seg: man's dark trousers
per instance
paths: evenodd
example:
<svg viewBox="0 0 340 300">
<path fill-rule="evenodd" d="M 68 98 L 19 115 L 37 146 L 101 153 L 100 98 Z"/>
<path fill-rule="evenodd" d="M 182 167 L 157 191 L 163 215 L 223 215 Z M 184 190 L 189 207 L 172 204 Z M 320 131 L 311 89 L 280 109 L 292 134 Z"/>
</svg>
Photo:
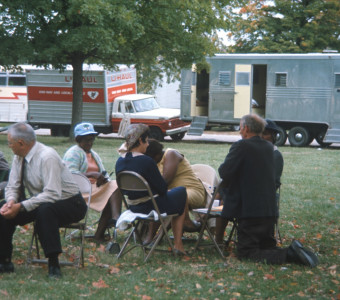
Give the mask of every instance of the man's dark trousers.
<svg viewBox="0 0 340 300">
<path fill-rule="evenodd" d="M 280 248 L 276 247 L 276 241 L 274 237 L 274 226 L 276 223 L 276 217 L 268 217 L 264 218 L 250 218 L 238 220 L 237 231 L 237 254 L 240 259 L 249 259 L 270 264 L 282 264 L 287 262 L 287 248 Z"/>
<path fill-rule="evenodd" d="M 87 206 L 81 194 L 79 194 L 65 200 L 60 200 L 53 203 L 44 203 L 32 211 L 28 212 L 20 212 L 15 218 L 7 220 L 0 214 L 0 259 L 11 259 L 13 248 L 12 239 L 17 225 L 21 225 L 21 226 L 34 221 L 36 222 L 36 229 L 38 236 L 46 257 L 52 255 L 61 253 L 62 251 L 59 232 L 59 227 L 81 220 L 85 215 L 87 208 Z M 0 207 L 2 207 L 6 202 L 2 200 Z"/>
</svg>

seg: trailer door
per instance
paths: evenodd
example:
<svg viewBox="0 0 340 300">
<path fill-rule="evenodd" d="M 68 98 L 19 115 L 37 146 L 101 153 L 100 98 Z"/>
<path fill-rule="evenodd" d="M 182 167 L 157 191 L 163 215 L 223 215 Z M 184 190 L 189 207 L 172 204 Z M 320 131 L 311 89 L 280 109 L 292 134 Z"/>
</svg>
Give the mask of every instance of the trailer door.
<svg viewBox="0 0 340 300">
<path fill-rule="evenodd" d="M 235 65 L 235 86 L 234 109 L 234 118 L 240 118 L 245 115 L 250 113 L 251 93 L 251 75 L 252 65 Z"/>
</svg>

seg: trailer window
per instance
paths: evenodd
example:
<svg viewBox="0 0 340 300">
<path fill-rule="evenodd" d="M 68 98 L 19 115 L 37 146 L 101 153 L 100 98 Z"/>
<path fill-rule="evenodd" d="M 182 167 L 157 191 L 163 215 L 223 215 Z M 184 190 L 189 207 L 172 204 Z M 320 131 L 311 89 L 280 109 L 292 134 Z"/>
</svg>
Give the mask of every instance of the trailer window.
<svg viewBox="0 0 340 300">
<path fill-rule="evenodd" d="M 1 76 L 0 74 L 0 86 L 6 86 L 6 76 Z"/>
<path fill-rule="evenodd" d="M 230 85 L 231 72 L 229 71 L 220 71 L 219 74 L 219 85 L 223 85 L 225 86 Z"/>
<path fill-rule="evenodd" d="M 287 74 L 285 73 L 276 73 L 276 77 L 275 86 L 285 87 L 287 86 L 286 82 L 287 84 Z"/>
<path fill-rule="evenodd" d="M 236 85 L 240 85 L 249 86 L 250 82 L 249 77 L 250 77 L 250 73 L 248 72 L 237 72 L 236 75 Z"/>
<path fill-rule="evenodd" d="M 335 87 L 340 87 L 340 74 L 335 74 Z"/>
<path fill-rule="evenodd" d="M 11 76 L 10 76 L 8 80 L 8 85 L 11 86 L 24 86 L 26 85 L 26 81 L 25 77 Z"/>
</svg>

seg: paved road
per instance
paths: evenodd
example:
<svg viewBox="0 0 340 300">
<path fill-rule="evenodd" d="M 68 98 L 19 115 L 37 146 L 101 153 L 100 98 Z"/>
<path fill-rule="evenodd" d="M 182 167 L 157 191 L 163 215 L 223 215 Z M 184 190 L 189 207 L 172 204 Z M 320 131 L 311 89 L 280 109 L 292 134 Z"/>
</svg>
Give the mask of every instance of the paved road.
<svg viewBox="0 0 340 300">
<path fill-rule="evenodd" d="M 203 142 L 224 143 L 232 143 L 240 139 L 241 137 L 238 132 L 220 131 L 206 131 L 200 136 L 192 136 L 186 135 L 183 139 L 184 142 Z M 100 134 L 99 137 L 104 138 L 115 138 L 124 139 L 120 137 L 115 133 L 110 134 Z M 36 131 L 37 135 L 50 135 L 50 129 L 38 129 Z M 340 143 L 333 143 L 329 148 L 340 149 Z M 311 144 L 312 147 L 320 148 L 319 144 L 314 140 Z M 170 137 L 166 137 L 164 141 L 172 141 Z M 289 142 L 287 140 L 286 145 L 289 145 Z M 6 134 L 4 131 L 2 134 Z"/>
</svg>

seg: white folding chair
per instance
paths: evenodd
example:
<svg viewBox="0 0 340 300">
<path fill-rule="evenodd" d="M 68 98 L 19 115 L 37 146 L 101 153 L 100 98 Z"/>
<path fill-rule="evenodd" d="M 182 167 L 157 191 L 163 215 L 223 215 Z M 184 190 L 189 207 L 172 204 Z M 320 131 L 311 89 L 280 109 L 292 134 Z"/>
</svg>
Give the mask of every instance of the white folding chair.
<svg viewBox="0 0 340 300">
<path fill-rule="evenodd" d="M 80 243 L 80 251 L 78 259 L 73 262 L 67 261 L 60 261 L 60 265 L 74 265 L 80 267 L 80 266 L 84 267 L 84 249 L 85 231 L 87 227 L 88 208 L 90 204 L 92 191 L 91 184 L 88 178 L 82 174 L 78 173 L 72 173 L 73 180 L 77 183 L 79 189 L 82 194 L 88 194 L 89 196 L 87 203 L 87 210 L 84 218 L 78 222 L 70 224 L 60 227 L 66 229 L 75 229 L 70 233 L 66 237 L 71 240 L 74 234 L 79 231 Z M 30 245 L 28 252 L 27 259 L 27 264 L 34 263 L 48 263 L 47 259 L 40 259 L 40 255 L 38 238 L 36 230 L 35 223 L 33 223 L 33 232 Z M 36 252 L 36 258 L 33 258 L 33 244 L 35 244 Z"/>
<path fill-rule="evenodd" d="M 142 248 L 144 257 L 144 263 L 148 260 L 151 255 L 164 235 L 166 236 L 166 239 L 173 253 L 175 254 L 173 244 L 169 236 L 167 231 L 167 227 L 170 223 L 173 217 L 179 216 L 176 214 L 169 215 L 161 214 L 153 194 L 150 187 L 148 183 L 142 176 L 135 172 L 131 171 L 123 171 L 118 174 L 116 179 L 119 188 L 123 195 L 127 191 L 132 191 L 147 192 L 148 196 L 152 202 L 156 213 L 156 217 L 151 216 L 149 217 L 143 217 L 137 216 L 131 223 L 132 227 L 117 257 L 119 258 L 121 257 L 136 247 Z M 160 226 L 159 233 L 153 245 L 150 250 L 142 241 L 140 230 L 142 224 L 146 222 L 154 222 L 156 221 L 160 221 Z M 123 196 L 123 200 L 126 207 L 129 211 L 129 205 L 127 200 L 127 196 Z M 129 242 L 131 241 L 132 237 L 135 237 L 135 243 L 131 247 L 127 248 Z"/>
</svg>

